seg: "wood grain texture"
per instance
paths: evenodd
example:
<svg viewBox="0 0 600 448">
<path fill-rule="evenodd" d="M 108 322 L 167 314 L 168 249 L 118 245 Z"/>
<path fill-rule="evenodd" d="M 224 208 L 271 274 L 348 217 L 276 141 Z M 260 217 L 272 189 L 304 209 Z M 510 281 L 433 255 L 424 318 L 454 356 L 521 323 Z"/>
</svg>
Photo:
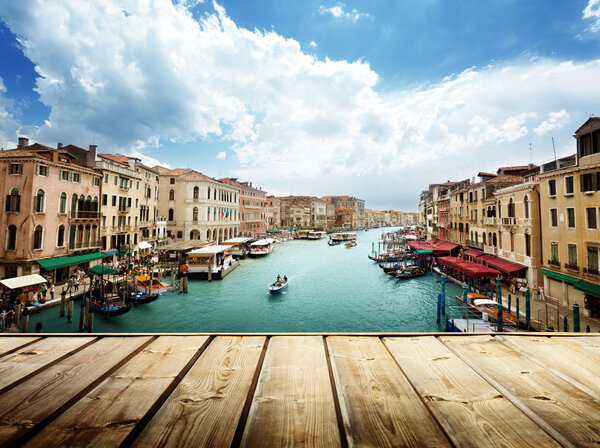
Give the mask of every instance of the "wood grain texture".
<svg viewBox="0 0 600 448">
<path fill-rule="evenodd" d="M 16 337 L 0 337 L 0 357 L 18 348 L 40 339 L 39 337 Z"/>
<path fill-rule="evenodd" d="M 53 337 L 43 339 L 2 358 L 0 364 L 0 390 L 4 391 L 9 387 L 20 381 L 25 377 L 37 371 L 95 340 L 95 337 L 85 337 L 71 338 Z"/>
<path fill-rule="evenodd" d="M 242 446 L 258 447 L 278 446 L 335 447 L 341 444 L 331 385 L 322 336 L 277 336 L 270 339 L 265 358 L 241 443 Z"/>
<path fill-rule="evenodd" d="M 209 447 L 229 447 L 232 442 L 238 421 L 247 398 L 266 339 L 264 336 L 225 336 L 215 338 L 180 383 L 159 411 L 136 440 L 133 445 L 141 448 L 158 447 L 183 447 L 188 446 Z"/>
<path fill-rule="evenodd" d="M 560 445 L 530 419 L 505 398 L 493 387 L 470 368 L 433 336 L 407 338 L 385 338 L 384 342 L 432 413 L 456 446 L 467 447 L 556 447 Z"/>
<path fill-rule="evenodd" d="M 27 381 L 8 390 L 0 400 L 0 446 L 5 446 L 16 441 L 21 437 L 34 428 L 103 376 L 112 368 L 145 343 L 152 338 L 148 336 L 131 338 L 123 337 L 106 337 L 39 373 Z"/>
<path fill-rule="evenodd" d="M 207 336 L 164 336 L 157 339 L 123 366 L 107 378 L 97 387 L 76 403 L 34 437 L 26 446 L 46 447 L 51 446 L 80 447 L 98 447 L 119 446 L 165 391 L 180 375 L 183 369 L 193 358 L 208 340 Z"/>
<path fill-rule="evenodd" d="M 336 388 L 348 443 L 349 446 L 412 447 L 435 446 L 440 447 L 451 446 L 448 440 L 379 338 L 361 337 L 329 336 L 326 340 L 329 351 Z"/>
<path fill-rule="evenodd" d="M 497 340 L 492 336 L 472 336 L 464 339 L 445 337 L 438 338 L 445 344 L 458 354 L 493 384 L 504 389 L 505 395 L 509 395 L 532 411 L 546 431 L 552 433 L 554 438 L 562 438 L 561 443 L 576 446 L 597 446 L 600 436 L 600 425 L 590 424 L 590 416 L 600 416 L 600 402 L 566 381 L 554 375 Z"/>
</svg>

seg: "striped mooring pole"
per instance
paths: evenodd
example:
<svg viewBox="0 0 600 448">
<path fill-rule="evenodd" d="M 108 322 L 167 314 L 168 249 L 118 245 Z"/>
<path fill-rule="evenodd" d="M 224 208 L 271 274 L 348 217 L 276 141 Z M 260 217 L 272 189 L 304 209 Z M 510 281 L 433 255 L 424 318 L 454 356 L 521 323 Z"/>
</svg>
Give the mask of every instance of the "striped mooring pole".
<svg viewBox="0 0 600 448">
<path fill-rule="evenodd" d="M 591 331 L 591 329 L 589 325 L 587 325 L 586 328 L 586 333 L 590 333 Z"/>
<path fill-rule="evenodd" d="M 499 302 L 497 305 L 497 331 L 502 333 L 503 329 L 503 311 L 502 304 Z"/>
<path fill-rule="evenodd" d="M 509 293 L 507 298 L 508 304 L 507 309 L 508 307 L 508 313 L 512 312 L 511 311 L 511 294 Z"/>
<path fill-rule="evenodd" d="M 468 301 L 468 289 L 466 285 L 463 285 L 463 306 L 465 306 L 466 308 Z"/>
<path fill-rule="evenodd" d="M 517 320 L 520 322 L 519 304 L 519 298 L 517 295 L 516 300 L 516 312 Z"/>
<path fill-rule="evenodd" d="M 488 296 L 488 288 L 486 283 L 484 286 L 484 295 L 487 296 Z"/>
<path fill-rule="evenodd" d="M 441 320 L 441 311 L 442 293 L 438 294 L 437 305 L 437 323 L 439 324 Z"/>
<path fill-rule="evenodd" d="M 497 299 L 498 303 L 502 304 L 501 287 L 501 278 L 499 275 L 496 279 L 496 283 Z"/>
<path fill-rule="evenodd" d="M 478 291 L 481 295 L 482 289 L 482 281 L 480 278 L 478 284 L 479 282 L 479 286 Z"/>
<path fill-rule="evenodd" d="M 580 332 L 580 317 L 579 306 L 576 302 L 573 305 L 573 331 L 576 332 Z"/>
<path fill-rule="evenodd" d="M 530 295 L 530 291 L 528 287 L 525 293 L 525 297 L 526 315 L 526 321 L 527 329 L 529 330 L 531 318 L 531 310 Z"/>
<path fill-rule="evenodd" d="M 567 316 L 564 316 L 563 321 L 563 330 L 564 332 L 568 332 L 568 320 Z"/>
<path fill-rule="evenodd" d="M 442 304 L 442 314 L 445 315 L 446 313 L 446 281 L 447 277 L 444 273 L 441 278 L 441 284 Z"/>
<path fill-rule="evenodd" d="M 471 279 L 470 277 L 467 277 L 468 292 L 472 292 Z"/>
</svg>

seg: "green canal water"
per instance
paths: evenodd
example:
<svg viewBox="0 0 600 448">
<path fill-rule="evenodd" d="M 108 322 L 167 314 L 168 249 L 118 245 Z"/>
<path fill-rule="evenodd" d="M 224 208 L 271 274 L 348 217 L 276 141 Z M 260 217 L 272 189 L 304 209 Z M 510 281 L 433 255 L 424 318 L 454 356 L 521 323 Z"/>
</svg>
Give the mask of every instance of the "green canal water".
<svg viewBox="0 0 600 448">
<path fill-rule="evenodd" d="M 276 244 L 274 252 L 263 258 L 242 260 L 241 265 L 221 281 L 189 280 L 189 294 L 167 293 L 154 302 L 133 308 L 129 313 L 113 318 L 108 323 L 98 314 L 94 319 L 94 332 L 414 332 L 443 331 L 445 325 L 436 323 L 437 294 L 441 291 L 440 276 L 435 273 L 418 278 L 403 281 L 384 274 L 377 264 L 367 258 L 373 242 L 377 245 L 383 230 L 387 232 L 393 229 L 374 229 L 358 232 L 357 247 L 347 248 L 343 245 L 329 247 L 326 240 L 295 240 Z M 31 316 L 29 328 L 34 329 L 37 322 L 43 322 L 44 332 L 76 332 L 79 319 L 79 304 L 75 303 L 73 321 L 69 324 L 59 316 L 59 307 L 50 308 Z M 268 294 L 267 286 L 279 275 L 288 275 L 289 285 L 287 292 L 279 296 Z M 447 287 L 448 304 L 454 304 L 454 294 L 460 294 L 459 286 L 449 283 Z"/>
</svg>

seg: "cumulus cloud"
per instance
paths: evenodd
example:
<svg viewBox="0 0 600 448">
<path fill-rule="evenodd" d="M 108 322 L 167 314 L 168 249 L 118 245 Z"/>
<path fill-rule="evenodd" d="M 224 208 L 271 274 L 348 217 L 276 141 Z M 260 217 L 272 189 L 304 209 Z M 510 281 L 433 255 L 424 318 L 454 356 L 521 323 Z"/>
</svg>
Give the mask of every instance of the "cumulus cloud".
<svg viewBox="0 0 600 448">
<path fill-rule="evenodd" d="M 164 143 L 184 143 L 207 140 L 216 141 L 231 150 L 232 174 L 276 190 L 320 195 L 329 183 L 329 193 L 345 192 L 334 187 L 363 185 L 376 195 L 382 186 L 367 179 L 386 179 L 390 189 L 415 199 L 423 182 L 474 175 L 471 171 L 529 160 L 528 143 L 543 149 L 548 130 L 566 128 L 564 148 L 572 146 L 570 135 L 600 102 L 600 92 L 584 87 L 594 85 L 600 74 L 600 61 L 577 62 L 546 59 L 509 61 L 481 68 L 473 67 L 434 83 L 407 90 L 378 90 L 379 76 L 367 62 L 322 60 L 303 52 L 299 43 L 271 31 L 247 30 L 236 25 L 219 5 L 196 21 L 184 5 L 166 0 L 126 0 L 82 3 L 78 0 L 47 0 L 38 4 L 26 2 L 0 3 L 0 16 L 20 39 L 24 53 L 36 65 L 38 91 L 41 101 L 52 109 L 46 125 L 21 129 L 40 142 L 102 140 L 102 151 L 152 153 Z M 392 188 L 410 178 L 412 182 L 400 190 Z M 428 179 L 413 176 L 426 171 Z M 557 150 L 562 146 L 557 135 Z M 193 154 L 190 160 L 202 160 Z"/>
<path fill-rule="evenodd" d="M 544 121 L 537 127 L 532 130 L 538 135 L 544 135 L 548 134 L 551 130 L 557 130 L 563 128 L 567 123 L 570 117 L 568 113 L 565 109 L 555 112 L 550 112 L 548 115 L 548 119 Z"/>
<path fill-rule="evenodd" d="M 216 159 L 222 160 L 226 159 L 227 155 L 226 151 L 221 151 L 216 155 Z"/>
<path fill-rule="evenodd" d="M 312 41 L 309 43 L 310 47 L 315 48 L 318 46 L 316 42 L 314 41 Z"/>
<path fill-rule="evenodd" d="M 593 21 L 589 28 L 590 31 L 595 33 L 600 31 L 600 0 L 589 0 L 587 5 L 583 12 L 583 18 Z"/>
<path fill-rule="evenodd" d="M 318 9 L 319 14 L 324 15 L 330 15 L 335 18 L 344 19 L 348 19 L 356 22 L 361 18 L 370 16 L 368 13 L 360 12 L 356 9 L 352 9 L 351 11 L 344 11 L 345 5 L 344 3 L 338 3 L 334 6 L 330 7 L 325 7 L 324 5 L 320 5 Z"/>
<path fill-rule="evenodd" d="M 19 124 L 10 111 L 13 105 L 11 100 L 6 97 L 6 88 L 2 79 L 0 76 L 0 142 L 5 143 L 9 147 L 13 147 L 17 139 L 17 131 L 19 127 Z"/>
</svg>

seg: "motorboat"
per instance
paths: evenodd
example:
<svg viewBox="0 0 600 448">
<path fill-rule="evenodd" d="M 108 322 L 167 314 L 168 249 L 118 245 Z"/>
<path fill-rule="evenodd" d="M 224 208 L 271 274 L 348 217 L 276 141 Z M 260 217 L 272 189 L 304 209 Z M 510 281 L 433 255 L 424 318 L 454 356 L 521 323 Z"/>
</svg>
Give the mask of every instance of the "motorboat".
<svg viewBox="0 0 600 448">
<path fill-rule="evenodd" d="M 268 287 L 270 295 L 271 294 L 280 294 L 284 292 L 287 288 L 288 286 L 288 280 L 285 276 L 282 280 L 279 276 L 278 279 Z"/>
<path fill-rule="evenodd" d="M 130 277 L 127 280 L 128 286 L 131 290 L 136 289 L 136 291 L 148 296 L 158 295 L 166 293 L 169 289 L 169 285 L 165 283 L 160 281 L 156 278 L 146 275 L 138 275 L 140 276 Z"/>
</svg>

